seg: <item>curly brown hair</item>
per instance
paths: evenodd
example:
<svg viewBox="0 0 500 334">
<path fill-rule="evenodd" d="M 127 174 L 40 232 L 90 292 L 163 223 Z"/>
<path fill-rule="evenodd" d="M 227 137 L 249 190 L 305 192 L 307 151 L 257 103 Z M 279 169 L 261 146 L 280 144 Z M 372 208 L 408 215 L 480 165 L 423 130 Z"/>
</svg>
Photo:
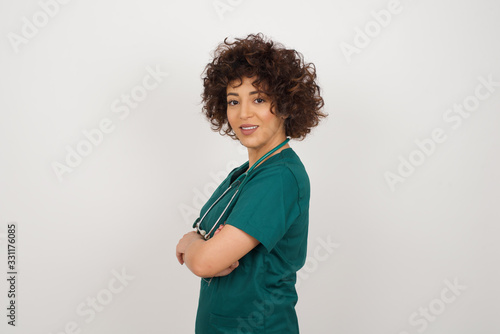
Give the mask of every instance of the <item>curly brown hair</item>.
<svg viewBox="0 0 500 334">
<path fill-rule="evenodd" d="M 295 50 L 286 48 L 281 44 L 266 39 L 261 33 L 249 35 L 245 38 L 236 38 L 234 42 L 227 42 L 228 37 L 215 49 L 212 62 L 207 64 L 202 75 L 204 90 L 202 94 L 203 112 L 212 125 L 213 130 L 237 139 L 227 119 L 227 102 L 226 91 L 228 84 L 234 80 L 242 80 L 243 76 L 252 77 L 256 76 L 253 86 L 258 87 L 271 98 L 271 112 L 277 111 L 277 116 L 285 117 L 285 128 L 286 136 L 301 140 L 305 138 L 312 128 L 318 125 L 320 119 L 328 115 L 320 110 L 324 107 L 324 100 L 320 95 L 320 88 L 316 83 L 316 69 L 314 64 L 304 62 L 303 55 Z"/>
</svg>

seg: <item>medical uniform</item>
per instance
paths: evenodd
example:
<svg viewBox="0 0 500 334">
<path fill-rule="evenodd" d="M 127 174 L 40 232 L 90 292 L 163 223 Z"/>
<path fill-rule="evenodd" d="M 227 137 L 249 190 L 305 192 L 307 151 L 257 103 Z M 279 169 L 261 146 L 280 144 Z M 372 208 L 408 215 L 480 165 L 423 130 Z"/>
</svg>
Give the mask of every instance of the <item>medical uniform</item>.
<svg viewBox="0 0 500 334">
<path fill-rule="evenodd" d="M 257 239 L 261 243 L 239 260 L 239 266 L 227 276 L 201 279 L 201 286 L 196 323 L 196 334 L 239 333 L 293 334 L 299 332 L 295 307 L 298 297 L 295 289 L 296 273 L 305 263 L 306 256 L 310 191 L 309 179 L 303 164 L 292 148 L 287 148 L 268 158 L 251 172 L 237 196 L 223 216 L 222 222 L 237 227 Z M 248 169 L 248 161 L 231 171 L 201 210 L 200 218 L 234 180 Z M 232 189 L 208 212 L 201 226 L 208 231 L 221 215 L 236 189 Z"/>
</svg>

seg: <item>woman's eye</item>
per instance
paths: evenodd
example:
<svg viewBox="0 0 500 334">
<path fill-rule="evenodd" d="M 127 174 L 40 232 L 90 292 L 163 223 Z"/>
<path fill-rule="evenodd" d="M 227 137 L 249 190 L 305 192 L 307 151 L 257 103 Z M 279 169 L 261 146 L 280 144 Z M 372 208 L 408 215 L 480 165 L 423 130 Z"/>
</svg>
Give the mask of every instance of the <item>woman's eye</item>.
<svg viewBox="0 0 500 334">
<path fill-rule="evenodd" d="M 257 103 L 261 103 L 265 102 L 265 100 L 261 98 L 257 98 L 255 101 L 259 102 Z"/>
<path fill-rule="evenodd" d="M 238 102 L 234 100 L 231 100 L 227 102 L 229 106 L 230 105 L 233 106 L 236 104 L 233 104 Z"/>
</svg>

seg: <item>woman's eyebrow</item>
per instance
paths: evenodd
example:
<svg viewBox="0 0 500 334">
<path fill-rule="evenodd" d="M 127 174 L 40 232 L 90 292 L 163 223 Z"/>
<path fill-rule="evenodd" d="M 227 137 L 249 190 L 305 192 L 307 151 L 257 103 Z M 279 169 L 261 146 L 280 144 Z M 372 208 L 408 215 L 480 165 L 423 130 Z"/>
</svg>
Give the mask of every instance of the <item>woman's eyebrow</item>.
<svg viewBox="0 0 500 334">
<path fill-rule="evenodd" d="M 259 93 L 263 93 L 260 91 L 253 91 L 248 94 L 250 95 Z M 227 96 L 231 95 L 240 96 L 238 95 L 240 94 L 236 93 L 230 92 L 232 93 L 228 93 Z"/>
</svg>

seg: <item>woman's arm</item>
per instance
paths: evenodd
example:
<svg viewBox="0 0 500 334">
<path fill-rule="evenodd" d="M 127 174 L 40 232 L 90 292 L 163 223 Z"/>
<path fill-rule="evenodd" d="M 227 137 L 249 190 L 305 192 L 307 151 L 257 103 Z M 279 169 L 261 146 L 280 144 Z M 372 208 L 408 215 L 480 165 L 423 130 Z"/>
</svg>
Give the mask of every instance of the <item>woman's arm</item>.
<svg viewBox="0 0 500 334">
<path fill-rule="evenodd" d="M 222 230 L 207 241 L 200 235 L 193 231 L 186 234 L 179 242 L 176 250 L 177 258 L 181 264 L 185 263 L 188 268 L 196 275 L 202 277 L 213 277 L 221 274 L 228 269 L 234 270 L 234 264 L 246 254 L 259 244 L 259 241 L 241 230 L 231 225 L 226 225 Z"/>
</svg>

